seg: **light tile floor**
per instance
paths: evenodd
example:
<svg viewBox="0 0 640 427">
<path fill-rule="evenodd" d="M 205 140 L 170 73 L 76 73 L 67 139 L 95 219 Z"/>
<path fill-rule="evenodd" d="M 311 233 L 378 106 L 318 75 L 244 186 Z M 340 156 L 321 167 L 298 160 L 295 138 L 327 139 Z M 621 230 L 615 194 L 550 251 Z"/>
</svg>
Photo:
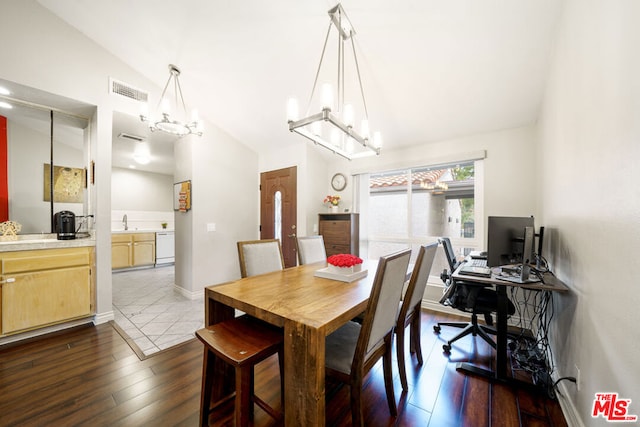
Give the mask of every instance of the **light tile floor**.
<svg viewBox="0 0 640 427">
<path fill-rule="evenodd" d="M 189 300 L 174 289 L 174 267 L 172 265 L 154 268 L 117 272 L 113 273 L 113 307 L 115 322 L 123 332 L 131 338 L 142 353 L 147 356 L 191 339 L 195 337 L 194 332 L 204 326 L 204 296 L 196 300 Z"/>
</svg>

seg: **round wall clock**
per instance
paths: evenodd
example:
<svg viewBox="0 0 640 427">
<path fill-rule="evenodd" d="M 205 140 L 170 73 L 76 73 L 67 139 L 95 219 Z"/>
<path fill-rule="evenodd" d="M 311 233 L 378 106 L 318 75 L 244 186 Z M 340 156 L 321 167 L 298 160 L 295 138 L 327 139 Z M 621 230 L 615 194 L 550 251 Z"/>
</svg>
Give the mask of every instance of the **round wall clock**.
<svg viewBox="0 0 640 427">
<path fill-rule="evenodd" d="M 346 187 L 347 181 L 346 176 L 341 173 L 337 173 L 332 177 L 331 182 L 332 188 L 337 191 L 341 191 Z"/>
</svg>

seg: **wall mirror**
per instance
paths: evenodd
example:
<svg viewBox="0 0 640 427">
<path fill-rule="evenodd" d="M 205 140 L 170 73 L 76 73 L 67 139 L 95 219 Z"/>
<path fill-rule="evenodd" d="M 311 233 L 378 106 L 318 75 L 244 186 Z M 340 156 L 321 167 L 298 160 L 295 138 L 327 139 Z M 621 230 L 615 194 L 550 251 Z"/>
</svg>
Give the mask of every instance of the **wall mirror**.
<svg viewBox="0 0 640 427">
<path fill-rule="evenodd" d="M 53 213 L 65 210 L 74 212 L 77 216 L 76 227 L 91 228 L 92 221 L 85 221 L 92 212 L 91 206 L 90 119 L 95 113 L 97 107 L 0 79 L 0 100 L 0 116 L 6 117 L 6 152 L 7 164 L 1 166 L 7 177 L 6 188 L 0 191 L 6 198 L 8 205 L 8 219 L 20 223 L 22 227 L 20 234 L 54 233 Z"/>
</svg>

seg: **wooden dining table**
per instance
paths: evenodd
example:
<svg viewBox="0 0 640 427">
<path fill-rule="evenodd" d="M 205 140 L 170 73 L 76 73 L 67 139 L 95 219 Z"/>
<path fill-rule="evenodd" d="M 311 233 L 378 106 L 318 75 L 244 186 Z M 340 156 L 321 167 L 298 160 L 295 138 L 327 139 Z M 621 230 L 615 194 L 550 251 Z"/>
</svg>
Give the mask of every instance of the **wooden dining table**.
<svg viewBox="0 0 640 427">
<path fill-rule="evenodd" d="M 315 271 L 326 267 L 326 263 L 309 264 L 211 286 L 205 288 L 205 324 L 210 325 L 233 317 L 236 309 L 274 325 L 283 328 L 284 338 L 284 420 L 286 426 L 325 426 L 325 337 L 365 310 L 377 268 L 377 261 L 365 261 L 362 268 L 367 270 L 367 276 L 352 282 L 316 277 Z M 224 390 L 213 390 L 214 397 L 222 397 Z"/>
</svg>

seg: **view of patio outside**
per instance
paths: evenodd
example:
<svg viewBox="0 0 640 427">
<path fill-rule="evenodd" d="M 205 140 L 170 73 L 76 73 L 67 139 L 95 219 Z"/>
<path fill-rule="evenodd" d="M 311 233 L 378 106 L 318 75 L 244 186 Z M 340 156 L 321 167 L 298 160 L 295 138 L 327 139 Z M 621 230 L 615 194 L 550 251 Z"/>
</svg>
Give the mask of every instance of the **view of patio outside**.
<svg viewBox="0 0 640 427">
<path fill-rule="evenodd" d="M 381 173 L 369 176 L 368 225 L 368 258 L 376 259 L 385 254 L 411 247 L 417 253 L 418 246 L 435 241 L 440 237 L 448 237 L 462 244 L 454 245 L 460 256 L 467 254 L 470 250 L 475 249 L 474 192 L 474 163 L 444 166 L 435 169 L 427 167 Z M 438 273 L 448 266 L 443 253 L 439 249 L 432 271 Z M 468 245 L 463 244 L 468 238 Z"/>
</svg>

